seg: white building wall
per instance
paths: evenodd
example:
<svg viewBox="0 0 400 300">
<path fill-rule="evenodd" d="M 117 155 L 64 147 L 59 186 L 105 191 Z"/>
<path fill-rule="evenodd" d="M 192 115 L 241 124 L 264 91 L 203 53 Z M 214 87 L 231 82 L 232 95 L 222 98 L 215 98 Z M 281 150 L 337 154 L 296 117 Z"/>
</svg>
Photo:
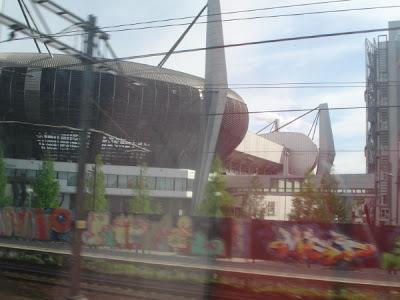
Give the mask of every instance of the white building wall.
<svg viewBox="0 0 400 300">
<path fill-rule="evenodd" d="M 291 213 L 292 207 L 292 203 L 293 197 L 291 196 L 281 196 L 267 195 L 265 198 L 265 204 L 268 208 L 269 202 L 275 203 L 274 204 L 275 210 L 275 214 L 273 215 L 266 215 L 265 219 L 269 220 L 282 221 L 288 221 L 289 219 L 289 214 Z"/>
<path fill-rule="evenodd" d="M 176 169 L 146 168 L 144 176 L 147 177 L 154 177 L 169 178 L 193 180 L 195 176 L 194 170 Z M 32 160 L 9 159 L 5 159 L 5 165 L 6 169 L 26 170 L 32 170 L 37 171 L 41 169 L 42 161 Z M 139 176 L 144 168 L 127 166 L 105 165 L 103 167 L 103 171 L 105 175 L 116 175 Z M 178 199 L 181 198 L 188 199 L 192 199 L 192 191 L 190 190 L 185 191 L 159 190 L 149 190 L 150 197 Z M 58 179 L 60 186 L 60 200 L 63 200 L 63 207 L 69 207 L 70 199 L 70 194 L 76 194 L 76 186 L 68 185 L 67 179 Z M 77 173 L 78 167 L 76 163 L 60 162 L 54 162 L 54 168 L 55 172 L 66 172 Z M 106 188 L 106 195 L 111 196 L 130 196 L 134 195 L 134 191 L 130 188 Z M 87 170 L 91 170 L 94 166 L 88 163 Z"/>
</svg>

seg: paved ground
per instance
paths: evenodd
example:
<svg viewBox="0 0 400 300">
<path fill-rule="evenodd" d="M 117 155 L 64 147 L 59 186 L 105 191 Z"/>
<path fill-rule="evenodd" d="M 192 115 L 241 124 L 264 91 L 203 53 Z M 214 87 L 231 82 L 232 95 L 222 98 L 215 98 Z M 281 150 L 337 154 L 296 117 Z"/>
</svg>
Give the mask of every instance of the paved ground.
<svg viewBox="0 0 400 300">
<path fill-rule="evenodd" d="M 124 261 L 183 267 L 192 269 L 215 270 L 272 276 L 287 278 L 299 278 L 309 280 L 319 280 L 323 281 L 349 283 L 364 285 L 386 286 L 400 288 L 400 275 L 390 275 L 383 270 L 379 269 L 338 270 L 318 265 L 313 265 L 309 268 L 304 264 L 287 263 L 274 261 L 257 261 L 253 262 L 249 260 L 239 259 L 211 259 L 178 255 L 173 253 L 151 252 L 147 252 L 144 254 L 133 251 L 104 249 L 85 249 L 83 254 L 85 257 L 124 262 Z M 32 241 L 31 242 L 6 239 L 0 239 L 0 247 L 30 250 L 64 254 L 70 254 L 69 246 L 61 243 Z"/>
</svg>

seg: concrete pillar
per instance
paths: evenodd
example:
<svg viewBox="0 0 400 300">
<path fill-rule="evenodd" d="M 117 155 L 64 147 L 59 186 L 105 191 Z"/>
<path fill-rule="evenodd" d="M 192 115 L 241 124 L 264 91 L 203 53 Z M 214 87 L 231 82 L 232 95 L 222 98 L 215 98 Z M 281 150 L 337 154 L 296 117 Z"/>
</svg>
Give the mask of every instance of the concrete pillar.
<svg viewBox="0 0 400 300">
<path fill-rule="evenodd" d="M 206 51 L 205 81 L 204 94 L 204 98 L 205 104 L 204 111 L 206 115 L 203 119 L 202 130 L 203 130 L 202 139 L 202 146 L 199 165 L 197 169 L 194 190 L 194 198 L 192 210 L 203 200 L 204 190 L 208 181 L 209 173 L 216 149 L 223 116 L 222 115 L 225 109 L 227 90 L 227 74 L 225 52 L 223 48 Z M 208 12 L 207 35 L 207 41 L 206 46 L 209 47 L 224 45 L 223 30 L 221 18 L 220 0 L 208 0 Z"/>
<path fill-rule="evenodd" d="M 317 175 L 322 175 L 330 173 L 332 168 L 336 153 L 335 152 L 335 148 L 333 134 L 331 124 L 330 115 L 328 107 L 328 104 L 324 103 L 319 106 L 320 111 L 319 128 L 319 154 L 317 170 Z"/>
</svg>

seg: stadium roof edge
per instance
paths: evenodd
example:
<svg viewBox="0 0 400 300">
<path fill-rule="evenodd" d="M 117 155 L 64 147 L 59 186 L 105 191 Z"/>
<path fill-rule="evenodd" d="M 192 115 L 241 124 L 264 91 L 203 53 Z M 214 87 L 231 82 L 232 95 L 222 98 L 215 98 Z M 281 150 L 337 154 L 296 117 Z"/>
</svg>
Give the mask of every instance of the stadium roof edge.
<svg viewBox="0 0 400 300">
<path fill-rule="evenodd" d="M 179 84 L 191 86 L 197 88 L 204 86 L 204 79 L 200 77 L 182 72 L 170 69 L 133 62 L 125 61 L 121 61 L 119 64 L 125 73 L 129 76 L 151 80 L 157 80 L 175 84 Z M 79 64 L 80 60 L 74 56 L 62 54 L 54 54 L 52 58 L 47 54 L 16 52 L 10 52 L 8 53 L 0 53 L 0 67 L 17 67 L 40 68 L 55 68 L 67 65 Z M 229 89 L 228 92 L 228 97 L 239 101 L 245 103 L 242 97 L 234 91 Z M 83 70 L 82 66 L 68 66 L 64 69 Z M 115 65 L 118 64 L 114 62 L 109 65 Z"/>
</svg>

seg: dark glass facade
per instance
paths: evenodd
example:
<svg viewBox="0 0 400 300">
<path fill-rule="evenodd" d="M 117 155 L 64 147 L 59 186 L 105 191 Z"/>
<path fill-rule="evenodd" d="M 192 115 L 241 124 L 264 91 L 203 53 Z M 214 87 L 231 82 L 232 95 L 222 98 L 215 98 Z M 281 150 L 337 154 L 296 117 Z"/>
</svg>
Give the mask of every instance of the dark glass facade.
<svg viewBox="0 0 400 300">
<path fill-rule="evenodd" d="M 204 103 L 198 88 L 184 83 L 180 84 L 167 81 L 132 76 L 124 77 L 97 71 L 95 75 L 93 95 L 93 100 L 90 104 L 90 120 L 91 128 L 106 133 L 90 132 L 88 145 L 89 162 L 93 162 L 96 155 L 101 154 L 106 164 L 121 165 L 138 165 L 145 164 L 150 167 L 195 169 L 200 147 L 201 124 L 204 119 Z M 0 129 L 0 137 L 6 157 L 13 158 L 42 160 L 44 156 L 49 156 L 56 161 L 77 161 L 79 148 L 79 131 L 73 129 L 79 127 L 81 97 L 83 77 L 83 71 L 48 67 L 39 68 L 19 67 L 8 67 L 4 61 L 0 63 L 0 120 L 28 122 L 38 124 L 4 124 Z M 225 110 L 230 113 L 224 116 L 218 148 L 218 152 L 224 158 L 240 143 L 247 129 L 248 123 L 247 106 L 239 100 L 229 98 Z M 140 147 L 146 148 L 150 152 L 143 152 Z M 153 72 L 163 72 L 155 68 Z M 231 114 L 237 111 L 241 114 Z"/>
</svg>

